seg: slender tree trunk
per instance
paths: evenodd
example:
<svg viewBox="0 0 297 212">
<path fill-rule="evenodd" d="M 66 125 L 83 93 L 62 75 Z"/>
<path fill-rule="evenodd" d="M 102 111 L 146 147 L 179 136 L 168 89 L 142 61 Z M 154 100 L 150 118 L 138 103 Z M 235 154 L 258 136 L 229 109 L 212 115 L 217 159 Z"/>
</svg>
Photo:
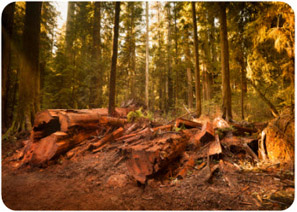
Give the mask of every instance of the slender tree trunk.
<svg viewBox="0 0 297 212">
<path fill-rule="evenodd" d="M 10 74 L 11 60 L 11 47 L 13 31 L 13 23 L 15 6 L 15 2 L 8 5 L 7 5 L 2 14 L 2 127 L 4 128 L 8 127 L 8 121 L 9 117 L 8 110 L 8 98 L 10 85 L 11 81 L 10 77 L 11 73 Z"/>
<path fill-rule="evenodd" d="M 188 106 L 189 108 L 193 108 L 193 93 L 192 86 L 193 88 L 192 81 L 192 77 L 191 68 L 187 68 L 187 73 L 188 89 Z"/>
<path fill-rule="evenodd" d="M 135 16 L 134 12 L 135 2 L 129 2 L 131 5 L 131 10 L 132 8 L 131 15 L 131 19 L 130 34 L 131 38 L 130 42 L 131 48 L 131 79 L 130 94 L 131 98 L 135 98 L 136 93 L 135 89 L 135 85 L 136 67 L 136 49 L 134 27 L 135 29 L 134 16 Z"/>
<path fill-rule="evenodd" d="M 145 100 L 147 108 L 149 108 L 149 17 L 149 5 L 147 1 L 146 4 L 146 59 L 145 76 Z"/>
<path fill-rule="evenodd" d="M 167 103 L 166 112 L 168 112 L 171 108 L 173 104 L 173 100 L 174 96 L 173 93 L 172 74 L 172 53 L 171 49 L 172 45 L 171 38 L 171 27 L 172 29 L 171 20 L 171 9 L 170 2 L 168 2 L 167 13 L 168 28 L 167 29 L 167 67 L 167 86 L 164 87 L 167 87 L 168 98 L 166 102 L 164 103 Z"/>
<path fill-rule="evenodd" d="M 222 77 L 222 98 L 223 102 L 222 106 L 223 114 L 223 118 L 227 120 L 227 121 L 232 120 L 231 96 L 230 80 L 229 71 L 229 56 L 228 41 L 227 32 L 226 11 L 226 3 L 219 3 L 220 17 L 219 15 L 220 27 L 220 33 L 221 53 L 221 57 Z"/>
<path fill-rule="evenodd" d="M 177 10 L 176 6 L 177 2 L 174 2 L 174 30 L 175 52 L 175 73 L 175 92 L 175 101 L 173 102 L 177 102 L 178 98 L 179 100 L 179 94 L 178 96 L 180 89 L 180 77 L 178 65 L 179 63 L 178 54 L 178 36 L 177 19 Z"/>
<path fill-rule="evenodd" d="M 241 69 L 241 119 L 244 120 L 244 94 L 245 96 L 244 89 L 244 78 L 245 74 L 243 69 Z"/>
<path fill-rule="evenodd" d="M 201 115 L 201 96 L 200 81 L 200 77 L 199 60 L 198 41 L 197 28 L 196 15 L 195 2 L 192 2 L 192 14 L 194 33 L 194 44 L 195 62 L 195 82 L 196 100 L 196 109 L 197 117 L 200 117 Z"/>
<path fill-rule="evenodd" d="M 110 76 L 109 91 L 109 106 L 108 111 L 109 115 L 114 115 L 115 109 L 115 103 L 116 83 L 116 69 L 117 63 L 118 45 L 119 27 L 120 7 L 120 2 L 115 2 L 115 10 L 114 29 L 113 49 L 112 59 Z"/>
<path fill-rule="evenodd" d="M 26 2 L 26 12 L 24 25 L 23 38 L 23 49 L 21 54 L 20 63 L 19 94 L 17 123 L 20 124 L 21 130 L 31 130 L 31 124 L 33 120 L 36 106 L 38 88 L 35 87 L 38 86 L 40 74 L 39 71 L 39 51 L 40 29 L 40 23 L 42 2 Z"/>
</svg>

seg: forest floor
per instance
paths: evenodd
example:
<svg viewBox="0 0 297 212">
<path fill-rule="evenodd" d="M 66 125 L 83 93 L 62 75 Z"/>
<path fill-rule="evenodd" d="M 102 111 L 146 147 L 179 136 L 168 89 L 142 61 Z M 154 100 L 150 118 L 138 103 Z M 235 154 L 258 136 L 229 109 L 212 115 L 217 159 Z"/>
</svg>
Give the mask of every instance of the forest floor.
<svg viewBox="0 0 297 212">
<path fill-rule="evenodd" d="M 254 168 L 233 172 L 231 178 L 231 184 L 221 171 L 215 171 L 208 182 L 202 183 L 196 169 L 194 169 L 183 179 L 173 179 L 169 177 L 160 177 L 160 179 L 150 179 L 146 185 L 138 185 L 129 175 L 124 160 L 119 160 L 120 156 L 116 148 L 105 148 L 100 152 L 94 153 L 88 152 L 68 159 L 62 156 L 51 164 L 44 168 L 25 166 L 17 169 L 12 166 L 9 156 L 22 146 L 20 140 L 13 142 L 6 141 L 2 143 L 2 200 L 7 207 L 14 210 L 278 210 L 288 208 L 294 200 L 294 170 L 281 166 L 269 166 L 264 169 Z M 219 162 L 219 158 L 211 158 L 211 167 Z M 246 160 L 246 166 L 251 165 Z M 243 160 L 241 164 L 245 164 Z"/>
</svg>

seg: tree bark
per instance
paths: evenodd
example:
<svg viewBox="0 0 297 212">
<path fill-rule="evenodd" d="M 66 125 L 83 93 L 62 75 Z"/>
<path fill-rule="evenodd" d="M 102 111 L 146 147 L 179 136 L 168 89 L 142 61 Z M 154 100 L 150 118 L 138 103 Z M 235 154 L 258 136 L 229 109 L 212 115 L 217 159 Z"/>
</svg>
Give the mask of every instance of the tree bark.
<svg viewBox="0 0 297 212">
<path fill-rule="evenodd" d="M 8 116 L 8 102 L 7 98 L 9 94 L 10 80 L 10 75 L 11 53 L 11 46 L 13 31 L 13 23 L 15 6 L 15 2 L 8 5 L 7 5 L 2 14 L 2 127 L 5 128 L 8 126 Z"/>
<path fill-rule="evenodd" d="M 22 130 L 31 130 L 31 123 L 33 122 L 35 113 L 35 108 L 38 100 L 37 97 L 38 88 L 37 88 L 39 80 L 38 77 L 40 77 L 39 68 L 39 51 L 40 29 L 41 10 L 42 4 L 41 2 L 26 2 L 26 13 L 24 26 L 23 39 L 23 45 L 22 56 L 20 59 L 19 93 L 18 110 L 18 121 Z"/>
<path fill-rule="evenodd" d="M 149 13 L 149 6 L 147 1 L 146 3 L 146 59 L 145 76 L 145 100 L 147 108 L 149 108 L 149 76 L 149 17 L 148 19 Z"/>
<path fill-rule="evenodd" d="M 172 45 L 171 38 L 171 26 L 172 28 L 171 21 L 171 9 L 170 2 L 168 2 L 167 15 L 168 26 L 167 31 L 168 32 L 167 37 L 167 58 L 167 66 L 168 64 L 167 70 L 168 68 L 167 77 L 167 87 L 168 99 L 166 103 L 165 101 L 166 108 L 166 112 L 168 112 L 172 106 L 173 104 L 174 95 L 173 94 L 172 73 L 172 56 L 171 49 Z"/>
<path fill-rule="evenodd" d="M 194 43 L 195 61 L 195 81 L 196 99 L 196 112 L 197 117 L 200 117 L 201 113 L 201 100 L 200 77 L 199 60 L 198 41 L 197 30 L 196 15 L 195 2 L 192 2 L 192 14 L 194 33 Z"/>
<path fill-rule="evenodd" d="M 90 97 L 89 104 L 91 108 L 98 107 L 100 107 L 102 103 L 102 74 L 101 62 L 102 64 L 101 57 L 101 6 L 102 2 L 95 2 L 94 5 L 94 11 L 93 32 L 93 39 L 92 56 L 92 60 L 95 65 L 94 67 L 98 72 L 97 76 L 92 81 L 92 85 L 90 85 Z"/>
<path fill-rule="evenodd" d="M 229 70 L 229 56 L 228 41 L 227 32 L 226 11 L 226 3 L 219 3 L 220 17 L 219 15 L 220 29 L 220 36 L 221 54 L 221 58 L 222 78 L 222 99 L 223 103 L 222 106 L 223 118 L 227 120 L 228 121 L 232 119 L 231 97 L 230 79 Z"/>
<path fill-rule="evenodd" d="M 118 42 L 119 30 L 119 26 L 120 6 L 120 2 L 115 2 L 115 10 L 114 29 L 113 49 L 112 59 L 110 76 L 109 91 L 109 104 L 108 111 L 109 115 L 114 115 L 115 109 L 115 103 L 116 75 L 117 58 L 118 50 Z"/>
<path fill-rule="evenodd" d="M 77 3 L 72 2 L 68 2 L 67 18 L 66 25 L 66 34 L 65 38 L 66 48 L 66 54 L 67 54 L 69 58 L 71 54 L 70 53 L 72 48 L 73 40 L 73 36 L 71 35 L 72 31 L 73 21 L 74 23 L 74 18 L 75 4 Z"/>
<path fill-rule="evenodd" d="M 191 68 L 187 68 L 187 72 L 188 86 L 188 107 L 191 108 L 193 107 L 193 97 L 192 82 L 192 77 Z"/>
</svg>

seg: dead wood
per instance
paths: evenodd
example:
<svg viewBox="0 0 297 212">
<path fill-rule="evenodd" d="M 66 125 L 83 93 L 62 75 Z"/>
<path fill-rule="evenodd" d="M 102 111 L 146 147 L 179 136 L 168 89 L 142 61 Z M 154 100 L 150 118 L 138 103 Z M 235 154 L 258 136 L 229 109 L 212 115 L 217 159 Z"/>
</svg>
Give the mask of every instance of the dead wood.
<svg viewBox="0 0 297 212">
<path fill-rule="evenodd" d="M 119 128 L 113 132 L 107 135 L 101 139 L 97 142 L 93 144 L 91 144 L 91 149 L 97 148 L 98 148 L 103 145 L 110 141 L 114 140 L 119 137 L 123 134 L 124 130 L 121 126 L 120 128 Z M 95 152 L 98 150 L 96 149 L 91 151 Z"/>
<path fill-rule="evenodd" d="M 156 138 L 152 140 L 147 140 L 143 139 L 141 143 L 135 144 L 131 144 L 122 148 L 122 150 L 127 157 L 126 165 L 131 175 L 138 181 L 143 184 L 145 183 L 148 178 L 155 174 L 159 171 L 164 168 L 184 151 L 186 146 L 186 138 L 176 133 L 174 134 L 165 134 L 160 137 Z"/>
<path fill-rule="evenodd" d="M 214 139 L 214 130 L 212 124 L 209 122 L 207 122 L 204 126 L 203 124 L 202 130 L 197 133 L 191 138 L 190 142 L 196 144 L 198 147 L 205 144 L 206 143 Z"/>
<path fill-rule="evenodd" d="M 197 122 L 192 121 L 181 118 L 177 118 L 179 119 L 176 119 L 175 123 L 175 127 L 179 128 L 183 126 L 188 129 L 189 128 L 197 128 L 201 129 L 202 128 L 202 124 Z"/>
</svg>

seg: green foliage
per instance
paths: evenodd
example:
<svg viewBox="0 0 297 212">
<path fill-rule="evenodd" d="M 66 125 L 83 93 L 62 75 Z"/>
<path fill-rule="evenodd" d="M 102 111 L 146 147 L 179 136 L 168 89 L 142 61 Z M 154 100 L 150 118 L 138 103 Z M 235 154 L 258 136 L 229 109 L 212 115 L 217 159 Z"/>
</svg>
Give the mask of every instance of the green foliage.
<svg viewBox="0 0 297 212">
<path fill-rule="evenodd" d="M 131 122 L 139 120 L 143 118 L 144 119 L 146 119 L 150 121 L 153 121 L 153 115 L 152 113 L 148 111 L 149 112 L 142 112 L 142 107 L 137 110 L 135 111 L 130 111 L 127 115 L 128 122 Z"/>
</svg>

